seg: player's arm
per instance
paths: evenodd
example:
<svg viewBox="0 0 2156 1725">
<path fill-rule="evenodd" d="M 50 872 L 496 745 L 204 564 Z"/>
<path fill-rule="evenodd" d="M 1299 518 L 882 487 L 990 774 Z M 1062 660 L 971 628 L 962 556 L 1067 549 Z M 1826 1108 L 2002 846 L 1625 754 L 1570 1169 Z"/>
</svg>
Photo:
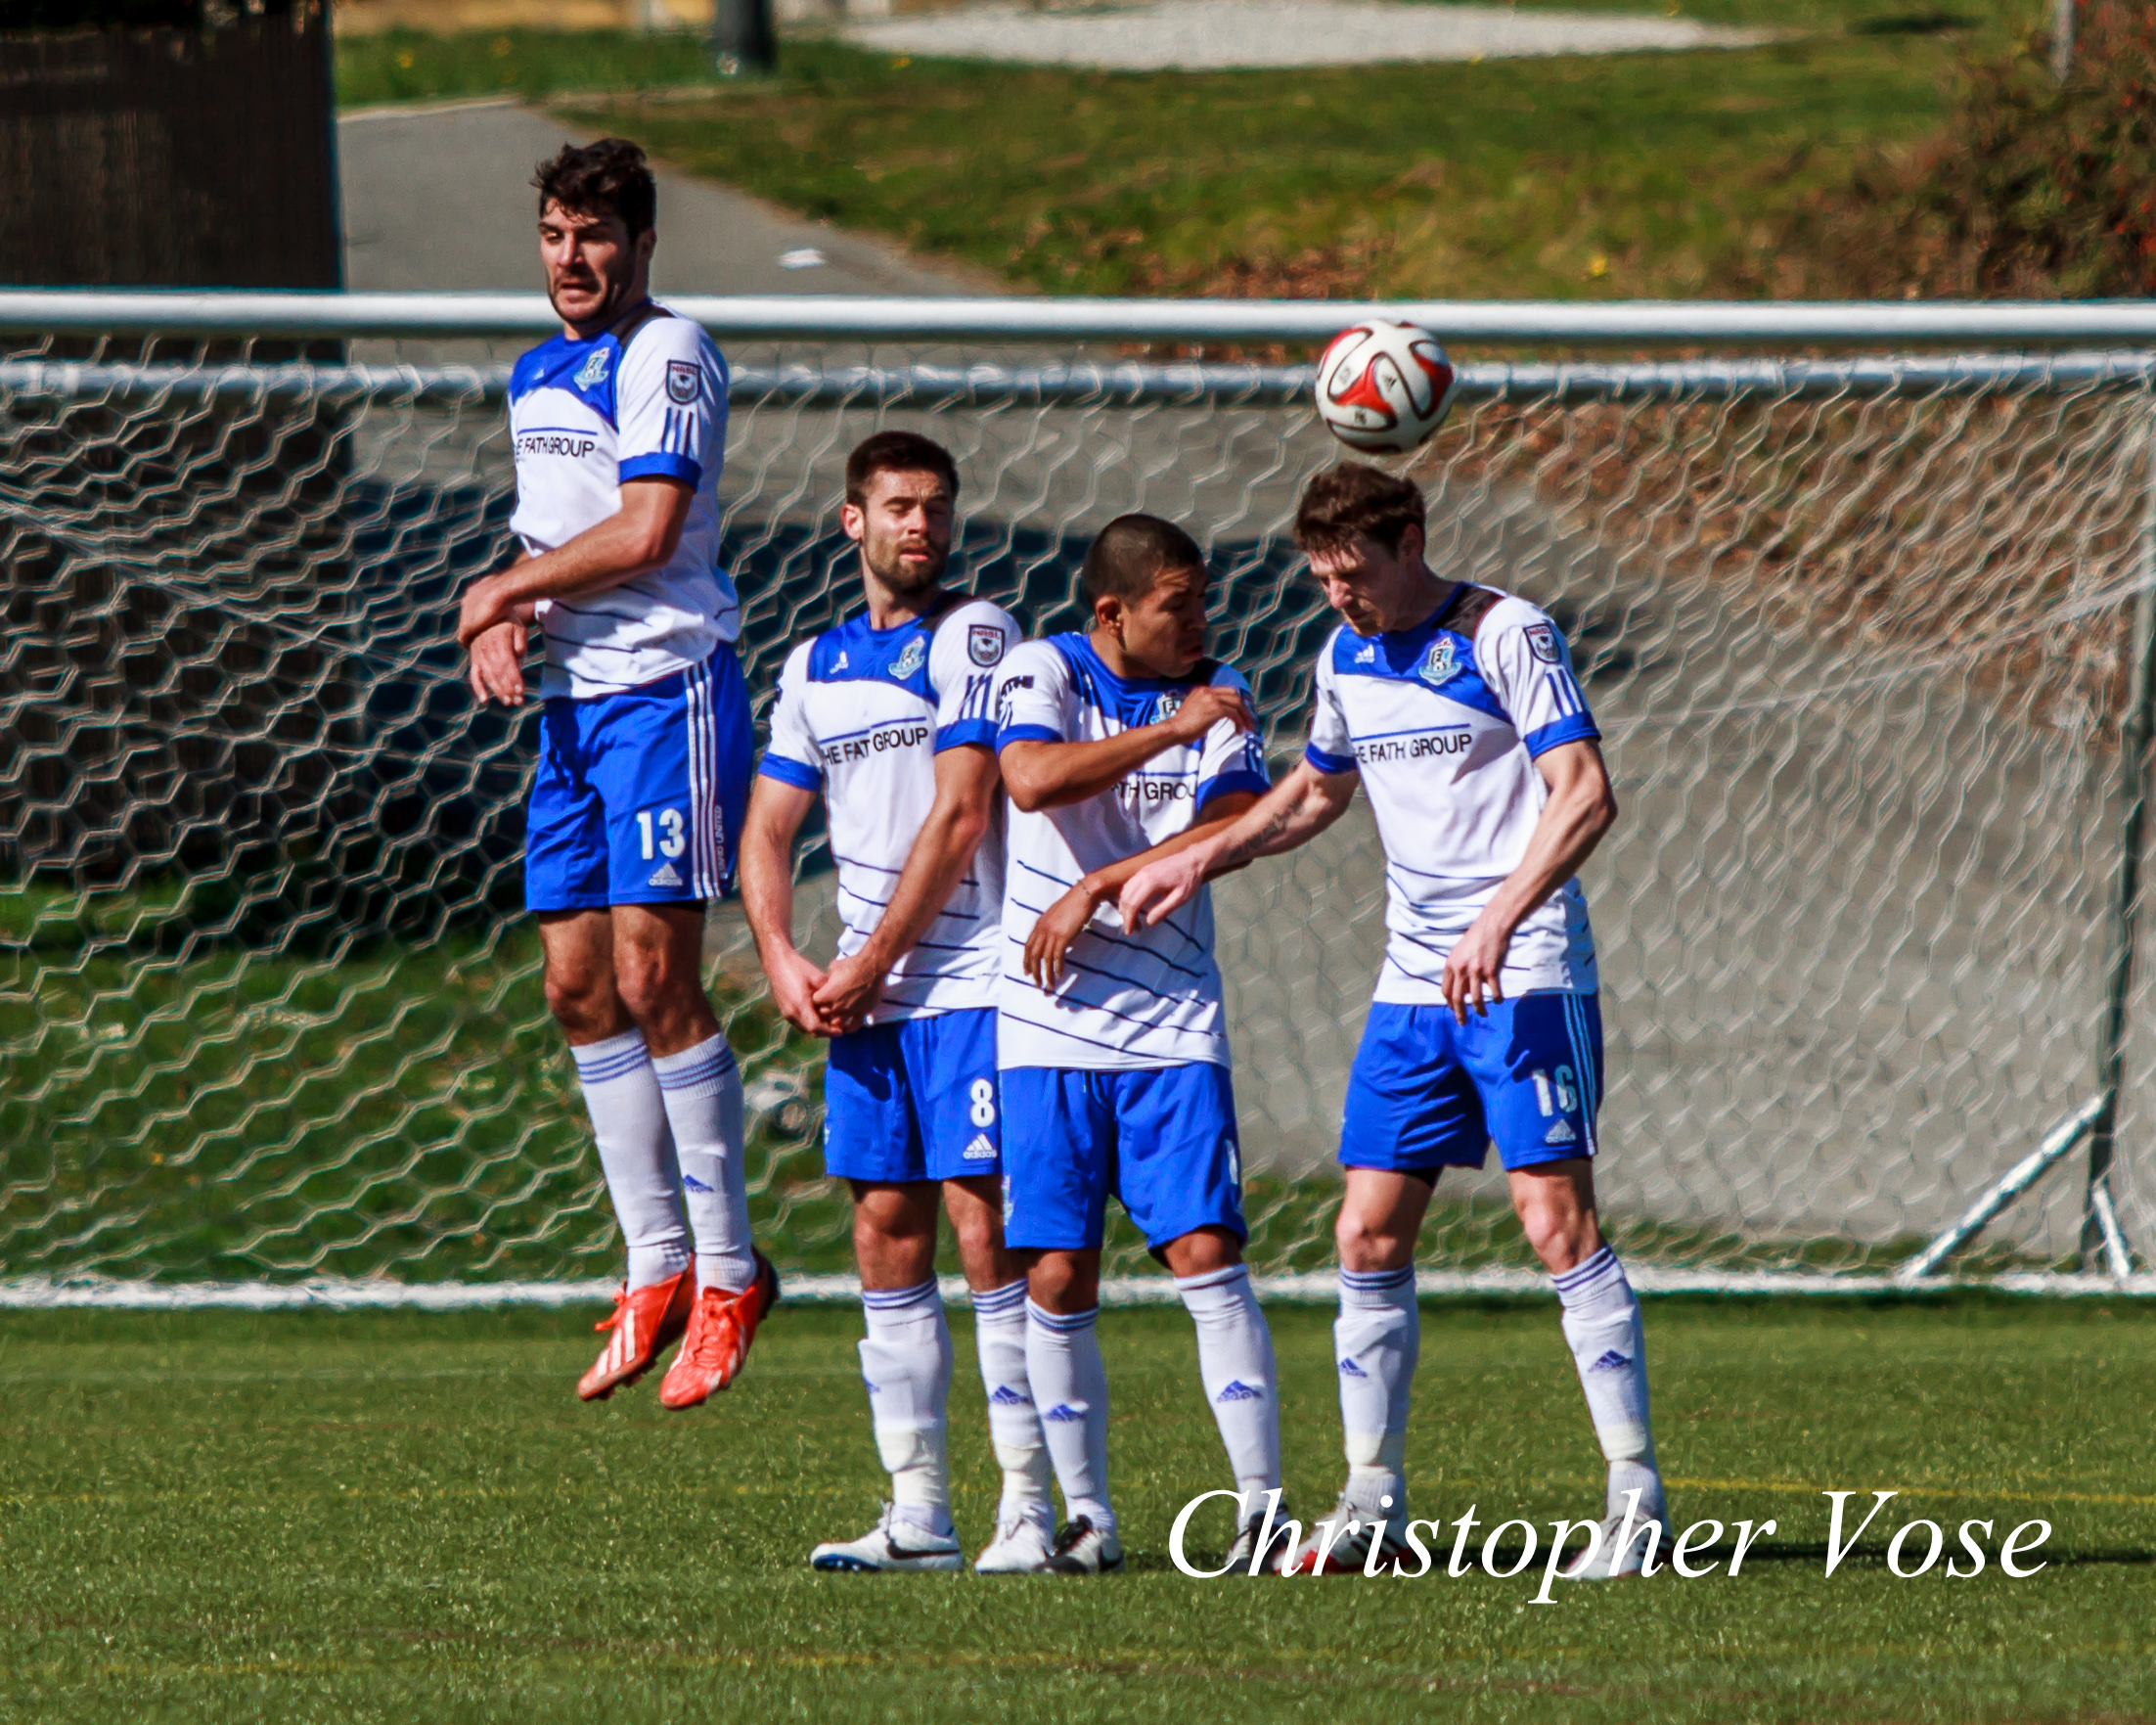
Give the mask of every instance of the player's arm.
<svg viewBox="0 0 2156 1725">
<path fill-rule="evenodd" d="M 1060 980 L 1065 955 L 1101 906 L 1117 897 L 1130 880 L 1148 865 L 1184 854 L 1236 824 L 1258 800 L 1254 792 L 1232 792 L 1215 796 L 1192 827 L 1143 851 L 1082 877 L 1038 919 L 1027 942 L 1023 958 L 1024 973 L 1044 990 L 1053 991 Z"/>
<path fill-rule="evenodd" d="M 535 604 L 514 605 L 505 617 L 468 643 L 468 681 L 482 707 L 492 700 L 512 707 L 521 704 L 525 692 L 523 666 L 528 627 L 535 615 Z M 532 554 L 520 546 L 512 568 L 529 560 Z"/>
<path fill-rule="evenodd" d="M 1353 769 L 1327 774 L 1305 760 L 1262 798 L 1254 801 L 1240 818 L 1198 842 L 1134 871 L 1121 887 L 1119 908 L 1126 926 L 1136 931 L 1161 921 L 1192 898 L 1206 881 L 1244 866 L 1257 857 L 1280 853 L 1307 842 L 1334 823 L 1351 803 L 1361 775 Z"/>
<path fill-rule="evenodd" d="M 1458 1020 L 1464 1024 L 1469 1004 L 1481 1013 L 1485 1000 L 1502 1001 L 1500 977 L 1510 940 L 1520 922 L 1579 871 L 1617 817 L 1617 803 L 1597 741 L 1585 739 L 1556 746 L 1536 757 L 1535 763 L 1550 793 L 1520 864 L 1502 882 L 1496 893 L 1450 951 L 1442 977 L 1443 991 Z"/>
<path fill-rule="evenodd" d="M 950 899 L 990 827 L 1000 776 L 994 750 L 978 745 L 946 748 L 934 756 L 935 798 L 925 824 L 910 848 L 891 899 L 861 951 L 836 960 L 813 995 L 820 1016 L 841 1029 L 851 1029 L 876 1005 L 888 971 L 918 942 Z"/>
<path fill-rule="evenodd" d="M 458 639 L 468 647 L 481 634 L 538 600 L 570 597 L 612 588 L 665 564 L 676 552 L 696 494 L 695 486 L 682 480 L 654 476 L 627 480 L 620 485 L 621 509 L 549 552 L 519 560 L 505 569 L 477 579 L 466 589 L 460 612 Z"/>
<path fill-rule="evenodd" d="M 1014 806 L 1028 813 L 1073 804 L 1105 792 L 1169 748 L 1200 741 L 1215 724 L 1227 720 L 1240 733 L 1254 729 L 1254 720 L 1240 689 L 1226 685 L 1210 685 L 1192 691 L 1170 717 L 1095 741 L 1056 742 L 1039 739 L 1016 740 L 1001 746 L 1001 774 Z"/>
<path fill-rule="evenodd" d="M 834 1032 L 815 1004 L 814 996 L 826 974 L 796 949 L 792 932 L 792 857 L 795 839 L 820 793 L 761 774 L 754 782 L 750 803 L 738 847 L 738 868 L 743 908 L 777 1005 L 788 1022 L 811 1035 L 829 1035 Z"/>
</svg>

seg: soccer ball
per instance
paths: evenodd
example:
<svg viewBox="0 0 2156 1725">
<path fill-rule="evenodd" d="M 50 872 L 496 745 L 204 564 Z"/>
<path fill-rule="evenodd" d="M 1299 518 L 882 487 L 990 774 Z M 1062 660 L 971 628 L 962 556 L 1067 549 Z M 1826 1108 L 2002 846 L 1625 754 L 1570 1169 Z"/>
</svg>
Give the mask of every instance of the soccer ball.
<svg viewBox="0 0 2156 1725">
<path fill-rule="evenodd" d="M 1335 436 L 1350 448 L 1367 453 L 1406 452 L 1421 444 L 1439 429 L 1447 414 L 1456 386 L 1456 374 L 1442 347 L 1425 329 L 1404 322 L 1373 320 L 1343 331 L 1328 343 L 1319 362 L 1315 395 L 1319 415 Z"/>
</svg>

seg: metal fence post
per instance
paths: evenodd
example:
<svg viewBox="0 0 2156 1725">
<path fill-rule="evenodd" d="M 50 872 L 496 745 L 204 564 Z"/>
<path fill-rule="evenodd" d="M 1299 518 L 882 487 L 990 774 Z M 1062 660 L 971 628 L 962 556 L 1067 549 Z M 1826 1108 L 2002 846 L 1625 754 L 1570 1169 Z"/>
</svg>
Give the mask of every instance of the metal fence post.
<svg viewBox="0 0 2156 1725">
<path fill-rule="evenodd" d="M 2112 1164 L 2135 951 L 2140 863 L 2148 801 L 2148 760 L 2152 730 L 2156 730 L 2156 414 L 2143 419 L 2144 449 L 2150 465 L 2141 539 L 2141 582 L 2134 613 L 2130 684 L 2121 733 L 2120 764 L 2120 852 L 2108 921 L 2105 1011 L 2098 1053 L 2098 1080 L 2101 1111 L 2091 1132 L 2081 1247 L 2085 1266 L 2102 1255 L 2115 1275 L 2130 1274 L 2131 1262 L 2111 1201 L 2109 1171 Z"/>
</svg>

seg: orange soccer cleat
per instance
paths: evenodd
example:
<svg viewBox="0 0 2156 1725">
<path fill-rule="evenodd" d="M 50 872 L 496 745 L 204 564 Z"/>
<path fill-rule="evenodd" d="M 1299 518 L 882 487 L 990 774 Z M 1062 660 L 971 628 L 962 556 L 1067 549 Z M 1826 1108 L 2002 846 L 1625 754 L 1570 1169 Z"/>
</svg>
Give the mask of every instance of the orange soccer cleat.
<svg viewBox="0 0 2156 1725">
<path fill-rule="evenodd" d="M 577 1392 L 583 1400 L 603 1399 L 651 1369 L 659 1355 L 689 1325 L 696 1293 L 694 1270 L 686 1270 L 666 1281 L 617 1293 L 613 1313 L 594 1329 L 612 1334 L 600 1357 L 578 1382 Z"/>
<path fill-rule="evenodd" d="M 710 1287 L 700 1291 L 690 1315 L 686 1339 L 661 1384 L 660 1400 L 666 1408 L 678 1411 L 695 1407 L 729 1385 L 741 1369 L 760 1323 L 779 1298 L 779 1280 L 774 1267 L 760 1250 L 755 1252 L 756 1279 L 748 1289 L 736 1294 Z"/>
</svg>

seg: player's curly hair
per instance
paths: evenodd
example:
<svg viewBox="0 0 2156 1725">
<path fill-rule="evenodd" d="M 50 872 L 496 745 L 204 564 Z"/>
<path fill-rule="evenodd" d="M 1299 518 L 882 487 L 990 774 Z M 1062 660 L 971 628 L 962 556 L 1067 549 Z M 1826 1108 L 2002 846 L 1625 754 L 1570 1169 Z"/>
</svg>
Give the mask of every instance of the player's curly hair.
<svg viewBox="0 0 2156 1725">
<path fill-rule="evenodd" d="M 615 215 L 622 221 L 632 242 L 655 226 L 656 187 L 643 149 L 629 140 L 607 136 L 583 147 L 565 143 L 554 157 L 537 163 L 531 183 L 538 191 L 541 216 L 551 203 L 578 215 Z"/>
<path fill-rule="evenodd" d="M 1337 549 L 1366 538 L 1397 556 L 1409 527 L 1427 531 L 1427 504 L 1415 483 L 1364 463 L 1342 462 L 1314 476 L 1307 483 L 1299 501 L 1293 526 L 1295 541 L 1305 551 Z"/>
<path fill-rule="evenodd" d="M 961 489 L 955 460 L 947 449 L 921 433 L 900 430 L 892 430 L 872 433 L 848 454 L 844 477 L 844 500 L 858 508 L 866 505 L 869 482 L 877 473 L 932 473 L 941 477 L 953 501 Z"/>
<path fill-rule="evenodd" d="M 1118 517 L 1107 523 L 1091 543 L 1081 569 L 1081 591 L 1089 605 L 1110 595 L 1129 605 L 1144 597 L 1166 570 L 1204 567 L 1203 551 L 1185 529 L 1150 514 L 1136 513 Z"/>
</svg>

